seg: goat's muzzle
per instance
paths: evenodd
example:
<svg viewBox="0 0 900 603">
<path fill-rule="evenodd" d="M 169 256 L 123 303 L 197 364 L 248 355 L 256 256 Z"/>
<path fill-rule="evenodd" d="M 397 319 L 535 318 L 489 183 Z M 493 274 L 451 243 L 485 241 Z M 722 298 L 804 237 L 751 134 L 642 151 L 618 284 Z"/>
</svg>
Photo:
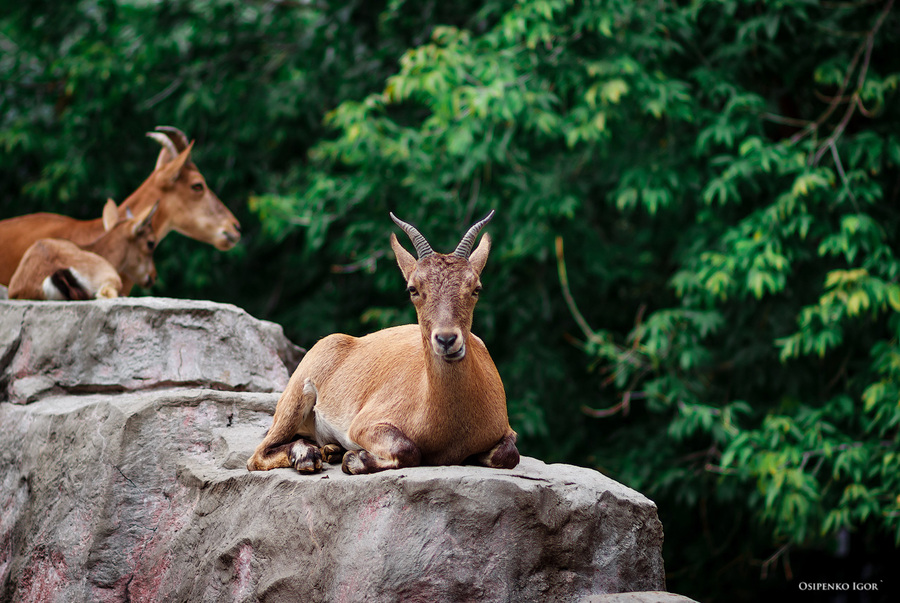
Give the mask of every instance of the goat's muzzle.
<svg viewBox="0 0 900 603">
<path fill-rule="evenodd" d="M 442 358 L 445 362 L 453 362 L 461 360 L 465 355 L 466 351 L 465 342 L 460 333 L 454 329 L 450 331 L 433 333 L 432 338 L 432 348 L 435 354 Z"/>
<path fill-rule="evenodd" d="M 219 236 L 215 242 L 215 247 L 221 251 L 226 251 L 232 249 L 241 239 L 240 227 L 238 223 L 233 223 L 219 232 Z"/>
</svg>

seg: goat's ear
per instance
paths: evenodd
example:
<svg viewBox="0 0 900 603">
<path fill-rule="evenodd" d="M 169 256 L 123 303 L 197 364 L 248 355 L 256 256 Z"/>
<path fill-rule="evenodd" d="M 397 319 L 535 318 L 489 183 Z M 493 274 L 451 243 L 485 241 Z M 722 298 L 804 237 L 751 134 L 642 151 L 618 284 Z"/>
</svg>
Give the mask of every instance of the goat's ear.
<svg viewBox="0 0 900 603">
<path fill-rule="evenodd" d="M 410 276 L 417 265 L 417 260 L 407 251 L 402 246 L 393 232 L 390 238 L 390 243 L 396 257 L 398 264 L 403 275 L 404 279 L 408 281 Z"/>
<path fill-rule="evenodd" d="M 491 247 L 491 239 L 488 233 L 482 235 L 480 243 L 472 253 L 469 258 L 470 264 L 479 277 L 486 263 Z"/>
<path fill-rule="evenodd" d="M 160 151 L 156 163 L 154 167 L 154 171 L 159 170 L 163 166 L 173 161 L 176 157 L 169 149 L 164 147 Z"/>
<path fill-rule="evenodd" d="M 165 187 L 171 186 L 179 177 L 184 167 L 189 160 L 193 144 L 193 140 L 179 155 L 172 160 L 160 166 L 158 161 L 158 165 L 156 178 L 159 185 Z M 167 154 L 169 152 L 164 149 Z M 163 157 L 161 153 L 160 159 Z"/>
<path fill-rule="evenodd" d="M 118 223 L 119 219 L 118 209 L 115 202 L 109 198 L 103 208 L 102 219 L 104 230 L 108 232 Z"/>
<path fill-rule="evenodd" d="M 152 219 L 157 210 L 159 205 L 159 200 L 153 206 L 144 212 L 135 221 L 135 223 L 132 229 L 132 236 L 137 236 L 151 227 Z"/>
</svg>

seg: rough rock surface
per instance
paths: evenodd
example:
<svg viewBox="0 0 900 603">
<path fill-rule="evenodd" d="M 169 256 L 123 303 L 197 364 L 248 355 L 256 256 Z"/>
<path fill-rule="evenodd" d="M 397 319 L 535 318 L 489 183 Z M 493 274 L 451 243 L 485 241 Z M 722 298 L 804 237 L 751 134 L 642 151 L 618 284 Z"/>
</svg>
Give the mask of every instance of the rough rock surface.
<svg viewBox="0 0 900 603">
<path fill-rule="evenodd" d="M 200 387 L 238 391 L 281 391 L 303 352 L 285 338 L 280 326 L 256 319 L 234 306 L 203 301 L 169 300 L 156 298 L 121 298 L 84 303 L 7 301 L 0 302 L 0 398 L 16 403 L 27 403 L 49 393 L 118 392 L 169 387 Z"/>
<path fill-rule="evenodd" d="M 594 471 L 527 458 L 513 471 L 465 467 L 414 468 L 364 476 L 345 476 L 336 466 L 311 477 L 286 469 L 249 474 L 243 464 L 268 427 L 286 371 L 272 327 L 229 306 L 201 305 L 222 317 L 210 317 L 202 328 L 184 329 L 181 316 L 197 314 L 195 303 L 155 300 L 77 303 L 85 321 L 68 318 L 45 335 L 90 349 L 89 343 L 75 343 L 68 332 L 98 313 L 117 325 L 154 324 L 171 341 L 183 341 L 159 325 L 191 331 L 197 353 L 228 358 L 237 364 L 208 382 L 193 376 L 175 379 L 143 359 L 133 366 L 123 357 L 114 367 L 136 367 L 155 378 L 152 388 L 129 373 L 112 378 L 83 363 L 64 372 L 66 348 L 36 338 L 36 324 L 51 324 L 44 303 L 0 302 L 0 394 L 16 401 L 0 403 L 0 602 L 13 601 L 461 601 L 579 601 L 592 594 L 664 589 L 661 525 L 652 501 Z M 21 377 L 39 376 L 23 358 L 38 358 L 68 380 L 65 386 L 46 385 L 21 394 Z M 94 334 L 120 343 L 99 342 L 93 349 L 109 349 L 126 344 L 98 319 Z M 131 351 L 162 349 L 150 334 L 142 334 L 142 344 Z M 185 365 L 160 359 L 166 370 L 181 375 Z M 151 313 L 160 311 L 175 318 L 154 323 Z M 84 375 L 90 387 L 83 386 L 73 375 Z M 21 329 L 10 335 L 8 325 Z"/>
<path fill-rule="evenodd" d="M 696 601 L 684 596 L 667 592 L 659 591 L 649 591 L 645 592 L 637 592 L 599 595 L 594 595 L 586 597 L 580 600 L 579 603 L 697 603 Z"/>
</svg>

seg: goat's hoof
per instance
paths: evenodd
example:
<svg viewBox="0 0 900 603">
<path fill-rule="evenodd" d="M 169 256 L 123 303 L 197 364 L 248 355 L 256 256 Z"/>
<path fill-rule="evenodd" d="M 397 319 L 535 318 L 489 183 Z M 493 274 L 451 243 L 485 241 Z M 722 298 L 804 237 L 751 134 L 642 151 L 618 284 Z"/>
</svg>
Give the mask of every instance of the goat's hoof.
<svg viewBox="0 0 900 603">
<path fill-rule="evenodd" d="M 343 455 L 343 449 L 341 446 L 334 444 L 327 444 L 321 448 L 321 453 L 324 461 L 331 464 L 340 463 Z"/>
<path fill-rule="evenodd" d="M 307 473 L 313 473 L 322 469 L 322 454 L 318 447 L 299 440 L 291 447 L 289 457 L 291 464 L 298 472 Z"/>
<path fill-rule="evenodd" d="M 363 450 L 358 451 L 348 451 L 344 454 L 342 464 L 342 472 L 349 474 L 359 474 L 368 472 L 364 460 L 368 453 Z"/>
</svg>

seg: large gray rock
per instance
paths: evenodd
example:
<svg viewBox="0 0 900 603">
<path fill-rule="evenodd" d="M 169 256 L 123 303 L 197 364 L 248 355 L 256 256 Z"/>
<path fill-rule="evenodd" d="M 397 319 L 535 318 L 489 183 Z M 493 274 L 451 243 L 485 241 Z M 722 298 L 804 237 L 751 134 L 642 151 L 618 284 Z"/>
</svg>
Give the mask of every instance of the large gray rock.
<svg viewBox="0 0 900 603">
<path fill-rule="evenodd" d="M 199 387 L 235 391 L 282 391 L 303 352 L 285 338 L 280 325 L 255 319 L 235 306 L 202 301 L 176 300 L 156 298 L 120 298 L 88 302 L 46 302 L 0 301 L 0 399 L 24 404 L 52 392 L 88 393 L 102 391 L 119 392 L 169 387 Z"/>
<path fill-rule="evenodd" d="M 36 600 L 66 602 L 129 601 L 575 601 L 594 594 L 664 589 L 661 525 L 652 501 L 594 471 L 526 458 L 512 471 L 472 467 L 441 467 L 394 470 L 368 476 L 346 476 L 336 466 L 312 477 L 285 469 L 249 474 L 243 464 L 270 424 L 278 392 L 224 391 L 246 388 L 245 369 L 232 367 L 237 383 L 219 380 L 220 389 L 181 387 L 87 392 L 77 387 L 39 389 L 28 404 L 0 403 L 0 602 Z M 218 340 L 197 345 L 212 353 L 236 343 L 198 328 L 194 337 Z M 0 365 L 0 380 L 16 384 L 8 372 L 12 362 Z M 145 313 L 146 305 L 136 303 L 136 313 Z M 23 353 L 19 343 L 12 357 Z"/>
<path fill-rule="evenodd" d="M 660 591 L 649 591 L 645 592 L 637 592 L 599 595 L 594 595 L 586 597 L 580 600 L 579 603 L 697 603 L 696 601 L 687 597 L 681 595 Z"/>
</svg>

